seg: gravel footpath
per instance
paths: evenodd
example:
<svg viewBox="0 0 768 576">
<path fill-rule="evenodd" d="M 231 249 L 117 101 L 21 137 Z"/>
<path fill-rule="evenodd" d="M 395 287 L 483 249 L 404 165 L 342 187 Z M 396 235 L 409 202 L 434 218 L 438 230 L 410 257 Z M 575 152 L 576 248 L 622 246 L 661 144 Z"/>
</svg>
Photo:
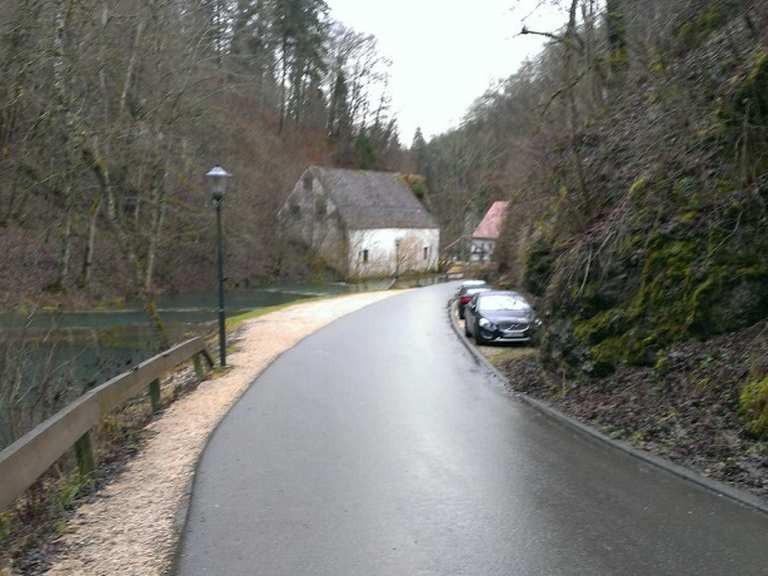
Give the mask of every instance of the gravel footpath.
<svg viewBox="0 0 768 576">
<path fill-rule="evenodd" d="M 203 382 L 197 390 L 173 404 L 157 419 L 148 426 L 151 437 L 140 454 L 128 464 L 120 475 L 96 495 L 93 501 L 83 504 L 69 521 L 57 543 L 58 552 L 52 560 L 48 575 L 127 575 L 146 576 L 166 574 L 170 568 L 178 536 L 178 514 L 186 504 L 186 493 L 198 459 L 209 435 L 220 420 L 252 382 L 279 354 L 295 345 L 303 338 L 340 317 L 392 296 L 392 291 L 354 295 L 298 305 L 248 321 L 240 329 L 236 350 L 229 358 L 232 369 L 221 377 Z"/>
</svg>

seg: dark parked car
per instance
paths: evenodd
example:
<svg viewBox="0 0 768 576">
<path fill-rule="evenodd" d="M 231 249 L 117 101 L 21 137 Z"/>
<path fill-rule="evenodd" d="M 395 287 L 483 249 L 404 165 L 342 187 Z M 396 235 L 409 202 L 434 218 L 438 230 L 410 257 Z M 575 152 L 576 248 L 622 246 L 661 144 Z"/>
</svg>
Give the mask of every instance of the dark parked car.
<svg viewBox="0 0 768 576">
<path fill-rule="evenodd" d="M 465 336 L 473 336 L 478 344 L 493 342 L 530 342 L 534 340 L 537 327 L 540 323 L 537 318 L 533 309 L 523 296 L 518 293 L 510 291 L 486 291 L 474 295 L 466 308 Z"/>
<path fill-rule="evenodd" d="M 465 317 L 465 308 L 475 294 L 482 292 L 491 290 L 490 286 L 489 286 L 484 283 L 479 283 L 479 281 L 471 281 L 474 283 L 462 285 L 457 294 L 457 303 L 459 318 L 464 319 Z"/>
</svg>

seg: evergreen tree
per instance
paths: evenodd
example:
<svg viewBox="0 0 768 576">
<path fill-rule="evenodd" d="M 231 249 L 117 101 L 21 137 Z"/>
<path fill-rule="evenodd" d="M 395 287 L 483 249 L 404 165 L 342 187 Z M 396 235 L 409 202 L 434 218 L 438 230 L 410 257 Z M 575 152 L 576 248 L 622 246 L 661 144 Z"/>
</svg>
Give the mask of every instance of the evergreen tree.
<svg viewBox="0 0 768 576">
<path fill-rule="evenodd" d="M 421 128 L 417 127 L 410 150 L 411 156 L 413 160 L 414 168 L 416 173 L 429 178 L 429 171 L 430 173 L 428 144 L 424 138 Z"/>
<path fill-rule="evenodd" d="M 330 139 L 337 141 L 349 134 L 350 128 L 349 108 L 348 101 L 349 93 L 346 79 L 346 75 L 343 69 L 339 69 L 333 82 L 328 117 L 327 133 Z"/>
<path fill-rule="evenodd" d="M 609 61 L 612 72 L 617 76 L 628 66 L 628 51 L 626 35 L 626 28 L 624 4 L 624 0 L 606 0 L 606 25 L 609 47 Z"/>
<path fill-rule="evenodd" d="M 329 38 L 329 28 L 327 20 L 328 6 L 324 0 L 273 0 L 272 25 L 275 35 L 279 40 L 280 64 L 280 129 L 282 130 L 288 117 L 300 123 L 302 116 L 307 93 L 311 92 L 311 86 L 319 86 L 326 71 L 327 46 Z"/>
<path fill-rule="evenodd" d="M 355 139 L 354 143 L 355 159 L 355 163 L 357 168 L 365 170 L 369 170 L 376 167 L 376 151 L 370 138 L 366 131 L 364 129 Z"/>
</svg>

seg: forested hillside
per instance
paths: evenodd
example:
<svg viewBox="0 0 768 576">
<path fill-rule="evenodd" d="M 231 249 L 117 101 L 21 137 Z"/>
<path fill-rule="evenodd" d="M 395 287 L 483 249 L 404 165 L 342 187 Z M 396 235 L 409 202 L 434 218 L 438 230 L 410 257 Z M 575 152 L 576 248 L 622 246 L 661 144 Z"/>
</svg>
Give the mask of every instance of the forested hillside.
<svg viewBox="0 0 768 576">
<path fill-rule="evenodd" d="M 460 128 L 428 143 L 419 157 L 432 191 L 432 202 L 445 225 L 448 238 L 467 233 L 494 199 L 511 200 L 503 247 L 496 255 L 500 280 L 534 295 L 545 321 L 541 355 L 548 374 L 538 392 L 618 435 L 659 446 L 691 466 L 712 466 L 722 478 L 742 475 L 750 486 L 763 491 L 760 450 L 747 439 L 768 435 L 768 363 L 765 320 L 768 310 L 768 3 L 736 0 L 649 0 L 644 2 L 568 0 L 568 20 L 561 30 L 523 30 L 524 34 L 544 34 L 549 42 L 543 54 L 479 99 Z M 726 463 L 738 453 L 743 460 L 736 467 Z"/>
<path fill-rule="evenodd" d="M 172 290 L 194 291 L 213 285 L 213 217 L 203 175 L 213 164 L 222 164 L 235 175 L 234 188 L 225 203 L 226 253 L 229 282 L 239 284 L 307 273 L 305 258 L 281 241 L 274 213 L 302 170 L 310 162 L 369 168 L 397 167 L 402 154 L 387 92 L 388 63 L 377 51 L 376 39 L 336 23 L 324 0 L 147 0 L 4 0 L 0 5 L 0 60 L 4 69 L 0 97 L 0 240 L 2 244 L 0 290 L 4 306 L 13 306 L 25 298 L 83 301 Z"/>
</svg>

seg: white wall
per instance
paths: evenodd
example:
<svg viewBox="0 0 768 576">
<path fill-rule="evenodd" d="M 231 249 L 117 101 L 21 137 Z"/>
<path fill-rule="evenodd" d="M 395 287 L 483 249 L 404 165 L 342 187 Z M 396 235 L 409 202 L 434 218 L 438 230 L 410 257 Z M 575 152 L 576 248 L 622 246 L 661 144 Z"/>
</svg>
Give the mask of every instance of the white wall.
<svg viewBox="0 0 768 576">
<path fill-rule="evenodd" d="M 397 273 L 437 271 L 439 254 L 439 229 L 375 229 L 373 230 L 354 230 L 349 232 L 349 266 L 350 276 L 357 277 L 391 276 Z M 363 250 L 368 250 L 368 263 L 363 261 Z M 424 247 L 428 252 L 428 257 L 424 259 Z M 397 248 L 396 240 L 400 240 L 400 249 Z"/>
<path fill-rule="evenodd" d="M 470 262 L 482 262 L 491 260 L 495 249 L 495 241 L 486 239 L 471 239 L 470 256 Z"/>
</svg>

